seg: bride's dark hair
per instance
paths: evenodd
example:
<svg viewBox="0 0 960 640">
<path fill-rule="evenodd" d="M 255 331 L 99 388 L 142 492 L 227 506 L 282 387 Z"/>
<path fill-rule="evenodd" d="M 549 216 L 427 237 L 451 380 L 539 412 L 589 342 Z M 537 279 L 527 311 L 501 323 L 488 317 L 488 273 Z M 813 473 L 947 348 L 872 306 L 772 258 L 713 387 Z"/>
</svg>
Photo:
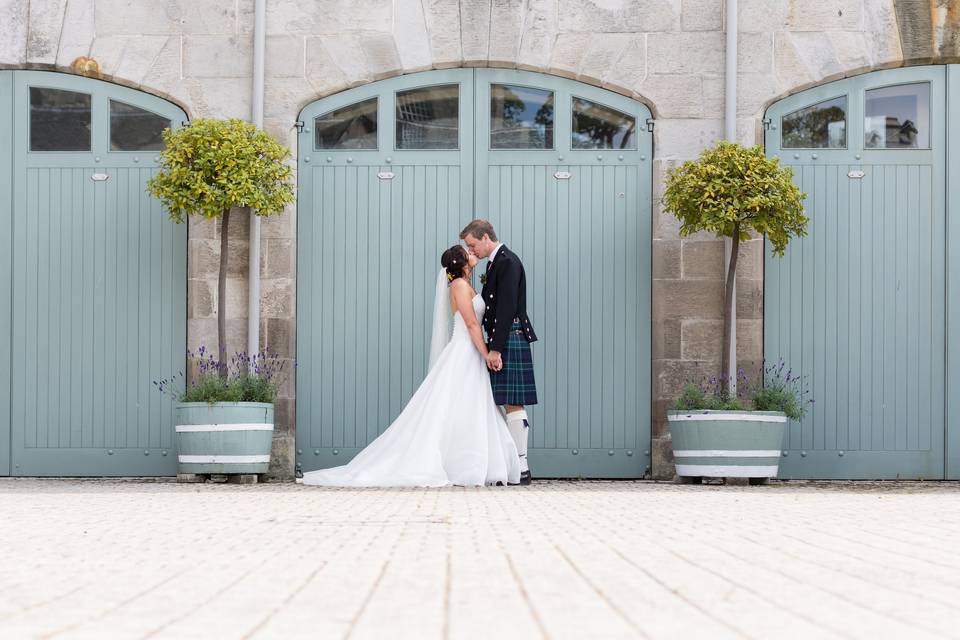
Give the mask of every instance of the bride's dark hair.
<svg viewBox="0 0 960 640">
<path fill-rule="evenodd" d="M 463 246 L 458 244 L 451 247 L 444 252 L 441 257 L 441 266 L 446 269 L 448 276 L 448 280 L 452 282 L 456 278 L 463 277 L 468 264 L 468 258 L 467 253 Z"/>
</svg>

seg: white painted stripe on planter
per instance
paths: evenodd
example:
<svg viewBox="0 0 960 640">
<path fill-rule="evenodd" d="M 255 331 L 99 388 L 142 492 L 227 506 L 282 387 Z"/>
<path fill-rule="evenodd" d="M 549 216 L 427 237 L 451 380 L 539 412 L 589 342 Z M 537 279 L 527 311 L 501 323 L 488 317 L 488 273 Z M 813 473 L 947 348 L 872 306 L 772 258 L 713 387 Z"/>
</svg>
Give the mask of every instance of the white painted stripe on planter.
<svg viewBox="0 0 960 640">
<path fill-rule="evenodd" d="M 668 421 L 691 421 L 695 420 L 708 421 L 724 421 L 787 422 L 786 416 L 768 415 L 754 415 L 750 413 L 734 414 L 693 413 L 689 414 L 668 415 Z"/>
<path fill-rule="evenodd" d="M 215 432 L 238 431 L 273 431 L 274 427 L 273 423 L 226 423 L 224 424 L 177 425 L 176 426 L 176 432 Z"/>
<path fill-rule="evenodd" d="M 781 453 L 780 450 L 677 450 L 673 452 L 675 457 L 779 457 Z"/>
<path fill-rule="evenodd" d="M 681 476 L 737 477 L 777 477 L 778 465 L 702 465 L 676 464 L 676 473 Z"/>
<path fill-rule="evenodd" d="M 270 455 L 178 455 L 179 463 L 209 464 L 216 464 L 220 463 L 229 464 L 243 464 L 266 463 L 270 463 Z"/>
</svg>

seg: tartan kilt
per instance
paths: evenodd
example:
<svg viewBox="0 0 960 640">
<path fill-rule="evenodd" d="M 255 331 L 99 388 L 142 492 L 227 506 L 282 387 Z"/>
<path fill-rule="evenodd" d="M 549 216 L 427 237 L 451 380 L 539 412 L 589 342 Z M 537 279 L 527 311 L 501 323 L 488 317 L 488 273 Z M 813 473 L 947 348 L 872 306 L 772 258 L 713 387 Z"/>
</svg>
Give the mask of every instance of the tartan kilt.
<svg viewBox="0 0 960 640">
<path fill-rule="evenodd" d="M 520 322 L 515 319 L 504 352 L 502 353 L 503 367 L 500 371 L 489 371 L 494 400 L 497 405 L 534 405 L 538 403 L 534 374 L 531 347 L 522 334 Z"/>
</svg>

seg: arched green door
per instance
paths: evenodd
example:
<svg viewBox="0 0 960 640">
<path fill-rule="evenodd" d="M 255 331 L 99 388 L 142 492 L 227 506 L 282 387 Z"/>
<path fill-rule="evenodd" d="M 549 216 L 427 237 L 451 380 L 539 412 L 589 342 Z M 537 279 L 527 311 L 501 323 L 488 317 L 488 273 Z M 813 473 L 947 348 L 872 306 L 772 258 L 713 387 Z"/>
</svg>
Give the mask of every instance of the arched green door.
<svg viewBox="0 0 960 640">
<path fill-rule="evenodd" d="M 170 222 L 158 201 L 148 196 L 144 184 L 156 170 L 162 128 L 181 125 L 186 116 L 179 108 L 154 96 L 101 81 L 49 72 L 0 71 L 0 140 L 9 140 L 11 152 L 0 169 L 0 181 L 12 181 L 0 207 L 0 236 L 6 244 L 0 254 L 0 306 L 5 310 L 0 325 L 0 406 L 0 440 L 9 446 L 7 473 L 14 475 L 173 475 L 176 471 L 171 400 L 157 393 L 151 381 L 182 371 L 186 337 L 186 228 Z"/>
<path fill-rule="evenodd" d="M 804 421 L 789 424 L 780 476 L 788 478 L 943 478 L 945 472 L 946 182 L 946 66 L 882 71 L 824 85 L 780 101 L 768 111 L 767 151 L 794 169 L 797 184 L 808 194 L 809 236 L 792 242 L 784 259 L 767 254 L 765 265 L 764 353 L 768 365 L 782 359 L 793 372 L 804 376 L 815 401 Z"/>
<path fill-rule="evenodd" d="M 299 151 L 297 355 L 297 463 L 304 471 L 343 464 L 393 422 L 426 372 L 434 281 L 442 250 L 455 243 L 464 224 L 476 216 L 491 219 L 502 240 L 522 257 L 527 271 L 530 314 L 541 340 L 533 346 L 540 404 L 533 408 L 532 466 L 540 477 L 641 477 L 649 468 L 650 416 L 650 195 L 652 136 L 647 130 L 648 110 L 639 102 L 573 81 L 526 72 L 484 69 L 457 69 L 416 74 L 370 84 L 314 103 L 303 111 Z"/>
</svg>

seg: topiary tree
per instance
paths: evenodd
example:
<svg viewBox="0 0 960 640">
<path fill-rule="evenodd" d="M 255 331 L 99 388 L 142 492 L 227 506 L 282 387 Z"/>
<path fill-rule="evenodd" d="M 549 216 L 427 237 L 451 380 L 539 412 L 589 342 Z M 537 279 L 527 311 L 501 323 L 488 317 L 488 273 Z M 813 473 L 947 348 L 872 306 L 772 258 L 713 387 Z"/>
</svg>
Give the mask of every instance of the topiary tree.
<svg viewBox="0 0 960 640">
<path fill-rule="evenodd" d="M 172 220 L 179 224 L 189 215 L 198 215 L 208 219 L 222 218 L 218 288 L 218 339 L 219 361 L 225 364 L 225 321 L 226 273 L 230 209 L 235 206 L 249 206 L 259 217 L 281 213 L 294 198 L 291 167 L 284 162 L 290 151 L 252 124 L 238 119 L 197 119 L 188 126 L 176 130 L 166 129 L 163 133 L 165 147 L 160 154 L 160 171 L 146 183 L 148 191 L 164 203 Z M 221 367 L 221 373 L 226 375 L 226 367 Z"/>
<path fill-rule="evenodd" d="M 779 160 L 767 157 L 759 145 L 749 148 L 722 140 L 714 147 L 705 150 L 697 160 L 687 162 L 667 172 L 666 188 L 662 201 L 665 210 L 676 216 L 681 223 L 680 236 L 685 237 L 700 231 L 708 231 L 719 237 L 732 237 L 732 248 L 726 276 L 721 380 L 727 390 L 731 379 L 730 354 L 734 298 L 733 294 L 740 241 L 749 239 L 751 230 L 767 237 L 776 256 L 782 257 L 791 238 L 805 235 L 809 220 L 804 214 L 803 201 L 806 197 L 794 183 L 792 168 L 780 166 Z"/>
</svg>

